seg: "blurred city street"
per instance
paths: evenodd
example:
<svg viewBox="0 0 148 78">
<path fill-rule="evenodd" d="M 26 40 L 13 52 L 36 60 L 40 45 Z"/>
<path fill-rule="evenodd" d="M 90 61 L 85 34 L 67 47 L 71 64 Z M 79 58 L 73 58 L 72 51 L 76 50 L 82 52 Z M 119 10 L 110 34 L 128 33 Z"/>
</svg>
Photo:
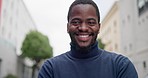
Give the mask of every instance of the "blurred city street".
<svg viewBox="0 0 148 78">
<path fill-rule="evenodd" d="M 44 61 L 45 60 L 39 60 L 40 61 L 36 67 L 35 70 L 32 69 L 34 65 L 38 60 L 37 61 L 28 58 L 24 58 L 22 55 L 22 46 L 26 36 L 29 32 L 33 30 L 41 32 L 43 34 L 48 37 L 49 41 L 49 45 L 51 45 L 51 49 L 53 50 L 53 56 L 56 56 L 61 54 L 69 50 L 70 48 L 70 39 L 67 33 L 67 19 L 67 14 L 69 6 L 73 0 L 69 0 L 61 1 L 55 0 L 55 3 L 53 0 L 49 0 L 52 2 L 47 2 L 43 3 L 40 1 L 43 5 L 39 4 L 36 3 L 36 6 L 28 7 L 30 6 L 29 1 L 31 0 L 28 0 L 28 2 L 24 0 L 0 0 L 0 78 L 5 78 L 9 76 L 13 77 L 14 78 L 32 78 L 32 73 L 34 70 L 34 78 L 37 78 L 38 72 Z M 104 1 L 99 0 L 95 0 L 100 8 L 101 18 L 101 29 L 97 39 L 101 39 L 105 46 L 105 50 L 106 50 L 120 54 L 122 54 L 126 56 L 132 61 L 138 72 L 139 78 L 148 78 L 148 35 L 147 37 L 148 29 L 148 0 L 110 0 L 112 1 L 107 3 L 111 5 L 109 5 L 105 8 L 107 4 L 103 3 Z M 53 4 L 53 6 L 48 7 L 49 4 Z M 42 10 L 36 7 L 38 6 L 42 8 Z M 36 10 L 36 12 L 33 13 L 33 10 Z M 39 16 L 37 15 L 37 11 L 38 11 Z M 38 23 L 42 21 L 42 24 Z M 44 10 L 44 13 L 41 11 Z M 59 5 L 57 4 L 60 3 Z"/>
</svg>

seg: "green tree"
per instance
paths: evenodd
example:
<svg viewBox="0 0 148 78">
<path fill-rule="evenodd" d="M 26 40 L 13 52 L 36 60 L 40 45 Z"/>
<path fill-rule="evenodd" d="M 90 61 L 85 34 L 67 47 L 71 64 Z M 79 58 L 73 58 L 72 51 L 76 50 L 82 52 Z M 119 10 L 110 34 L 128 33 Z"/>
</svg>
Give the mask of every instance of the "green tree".
<svg viewBox="0 0 148 78">
<path fill-rule="evenodd" d="M 4 77 L 5 78 L 17 78 L 15 75 L 9 74 Z"/>
<path fill-rule="evenodd" d="M 98 44 L 99 48 L 104 49 L 105 45 L 104 42 L 103 44 L 100 38 L 98 40 Z"/>
<path fill-rule="evenodd" d="M 35 69 L 38 68 L 38 64 L 39 64 L 41 60 L 52 57 L 53 55 L 52 48 L 49 42 L 48 37 L 39 32 L 34 30 L 35 31 L 30 31 L 26 36 L 23 42 L 21 50 L 22 50 L 22 55 L 25 59 L 25 57 L 29 58 L 35 62 L 33 66 L 32 67 L 32 71 L 33 69 L 32 74 L 32 78 L 34 78 Z"/>
</svg>

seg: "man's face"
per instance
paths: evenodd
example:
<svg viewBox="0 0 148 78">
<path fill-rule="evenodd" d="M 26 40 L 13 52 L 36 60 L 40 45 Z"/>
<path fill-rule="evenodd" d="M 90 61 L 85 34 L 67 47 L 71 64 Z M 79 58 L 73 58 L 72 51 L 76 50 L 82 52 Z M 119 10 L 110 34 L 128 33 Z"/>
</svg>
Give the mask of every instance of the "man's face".
<svg viewBox="0 0 148 78">
<path fill-rule="evenodd" d="M 78 47 L 82 48 L 86 48 L 95 43 L 100 27 L 100 23 L 98 23 L 98 17 L 97 17 L 95 8 L 91 5 L 87 4 L 77 4 L 79 5 L 75 5 L 72 9 L 70 13 L 69 21 L 67 25 L 67 32 L 69 33 L 72 43 L 77 45 Z"/>
</svg>

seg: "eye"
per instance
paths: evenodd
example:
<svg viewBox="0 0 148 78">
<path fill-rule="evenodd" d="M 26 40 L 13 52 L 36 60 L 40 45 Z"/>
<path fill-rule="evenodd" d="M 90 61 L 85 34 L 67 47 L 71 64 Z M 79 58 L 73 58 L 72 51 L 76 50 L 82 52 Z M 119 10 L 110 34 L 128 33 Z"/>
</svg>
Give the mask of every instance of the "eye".
<svg viewBox="0 0 148 78">
<path fill-rule="evenodd" d="M 95 26 L 97 24 L 97 20 L 94 18 L 91 18 L 87 19 L 87 24 L 90 26 Z"/>
<path fill-rule="evenodd" d="M 89 26 L 93 26 L 96 25 L 96 21 L 92 20 L 89 20 L 88 23 Z"/>
<path fill-rule="evenodd" d="M 81 24 L 81 21 L 79 20 L 72 20 L 71 23 L 72 25 L 77 26 Z"/>
</svg>

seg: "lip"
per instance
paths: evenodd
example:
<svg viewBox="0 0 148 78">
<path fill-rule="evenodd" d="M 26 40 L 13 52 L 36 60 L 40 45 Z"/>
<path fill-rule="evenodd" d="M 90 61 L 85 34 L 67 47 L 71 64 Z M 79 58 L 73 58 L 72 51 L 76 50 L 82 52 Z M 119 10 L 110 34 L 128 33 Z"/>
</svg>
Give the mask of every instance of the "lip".
<svg viewBox="0 0 148 78">
<path fill-rule="evenodd" d="M 88 35 L 77 35 L 82 38 L 86 38 L 90 36 Z"/>
<path fill-rule="evenodd" d="M 90 40 L 92 36 L 90 33 L 86 33 L 88 34 L 76 34 L 76 37 L 79 41 L 86 42 Z"/>
</svg>

